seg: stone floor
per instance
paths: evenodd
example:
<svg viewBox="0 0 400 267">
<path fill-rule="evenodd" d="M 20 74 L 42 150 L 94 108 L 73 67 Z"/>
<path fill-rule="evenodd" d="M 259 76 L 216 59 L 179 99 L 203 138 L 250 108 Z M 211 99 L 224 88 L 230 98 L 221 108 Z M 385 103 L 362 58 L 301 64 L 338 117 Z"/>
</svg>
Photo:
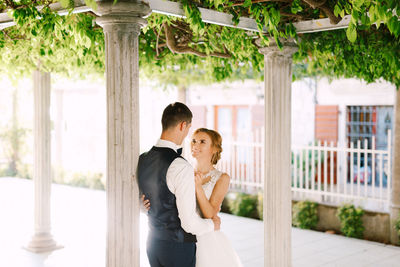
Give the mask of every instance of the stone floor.
<svg viewBox="0 0 400 267">
<path fill-rule="evenodd" d="M 33 254 L 21 248 L 29 241 L 33 226 L 33 185 L 31 181 L 27 180 L 8 178 L 0 178 L 0 267 L 98 267 L 105 266 L 105 193 L 101 191 L 91 190 L 60 185 L 52 185 L 52 221 L 54 238 L 65 247 L 50 254 Z M 292 258 L 294 267 L 310 266 L 347 266 L 351 267 L 366 266 L 382 267 L 389 266 L 400 266 L 400 247 L 388 246 L 382 244 L 293 228 L 292 233 L 293 239 L 292 243 L 293 249 Z M 263 267 L 263 224 L 259 221 L 225 214 L 221 214 L 222 222 L 222 229 L 231 240 L 245 267 Z M 146 227 L 146 217 L 141 215 L 141 247 L 145 245 Z M 142 254 L 142 267 L 147 267 L 146 256 Z"/>
</svg>

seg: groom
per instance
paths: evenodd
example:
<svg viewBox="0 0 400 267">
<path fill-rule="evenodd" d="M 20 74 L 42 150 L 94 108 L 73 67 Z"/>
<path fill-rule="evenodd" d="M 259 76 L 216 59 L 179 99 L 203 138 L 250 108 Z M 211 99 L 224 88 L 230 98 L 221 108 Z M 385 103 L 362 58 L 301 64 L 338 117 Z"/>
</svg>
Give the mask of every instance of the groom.
<svg viewBox="0 0 400 267">
<path fill-rule="evenodd" d="M 178 102 L 166 106 L 162 116 L 162 134 L 156 145 L 149 151 L 140 155 L 138 166 L 138 178 L 140 191 L 150 200 L 151 206 L 148 212 L 149 224 L 149 234 L 147 242 L 147 254 L 151 267 L 194 267 L 196 260 L 196 236 L 215 230 L 219 230 L 220 224 L 220 218 L 216 217 L 212 219 L 202 219 L 196 212 L 196 205 L 194 175 L 194 168 L 181 156 L 182 148 L 179 148 L 187 135 L 192 122 L 192 113 L 186 105 Z"/>
</svg>

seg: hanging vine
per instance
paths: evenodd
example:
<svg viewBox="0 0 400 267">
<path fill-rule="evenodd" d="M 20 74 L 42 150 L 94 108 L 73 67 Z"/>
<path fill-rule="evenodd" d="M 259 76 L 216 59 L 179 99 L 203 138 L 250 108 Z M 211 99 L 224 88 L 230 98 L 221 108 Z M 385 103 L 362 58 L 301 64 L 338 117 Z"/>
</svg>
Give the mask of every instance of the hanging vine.
<svg viewBox="0 0 400 267">
<path fill-rule="evenodd" d="M 318 73 L 322 75 L 361 77 L 368 81 L 383 78 L 399 85 L 399 68 L 398 55 L 390 49 L 398 49 L 400 30 L 400 3 L 396 0 L 244 0 L 231 1 L 225 0 L 181 0 L 185 15 L 185 19 L 154 14 L 147 18 L 149 24 L 143 29 L 140 39 L 140 65 L 142 74 L 171 83 L 210 82 L 232 79 L 263 78 L 263 57 L 259 52 L 254 40 L 261 37 L 266 46 L 272 37 L 281 47 L 280 38 L 298 38 L 293 23 L 313 19 L 328 18 L 332 24 L 338 23 L 346 14 L 351 16 L 349 27 L 344 30 L 300 35 L 300 50 L 295 56 L 295 62 L 304 68 L 294 68 L 296 77 Z M 0 0 L 0 12 L 8 12 L 14 19 L 17 25 L 0 31 L 0 70 L 12 76 L 29 74 L 39 64 L 44 70 L 83 77 L 94 74 L 102 76 L 104 72 L 104 36 L 101 28 L 95 24 L 95 13 L 59 15 L 48 7 L 56 0 Z M 255 20 L 259 29 L 259 33 L 204 23 L 199 8 L 206 8 L 232 14 L 233 23 L 238 23 L 241 17 L 249 17 Z M 59 0 L 64 7 L 72 7 L 73 0 Z M 95 0 L 86 0 L 87 5 L 95 7 Z"/>
</svg>

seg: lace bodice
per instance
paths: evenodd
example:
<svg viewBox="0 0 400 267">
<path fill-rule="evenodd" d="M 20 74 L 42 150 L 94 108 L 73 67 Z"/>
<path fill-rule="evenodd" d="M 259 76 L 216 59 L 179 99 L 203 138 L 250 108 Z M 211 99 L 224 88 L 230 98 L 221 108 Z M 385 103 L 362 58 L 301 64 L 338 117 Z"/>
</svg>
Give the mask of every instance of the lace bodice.
<svg viewBox="0 0 400 267">
<path fill-rule="evenodd" d="M 204 176 L 206 177 L 211 176 L 211 177 L 210 181 L 202 185 L 204 191 L 207 198 L 208 199 L 210 199 L 210 197 L 213 191 L 215 185 L 219 178 L 221 177 L 222 173 L 222 172 L 216 169 L 213 169 L 205 175 Z"/>
</svg>

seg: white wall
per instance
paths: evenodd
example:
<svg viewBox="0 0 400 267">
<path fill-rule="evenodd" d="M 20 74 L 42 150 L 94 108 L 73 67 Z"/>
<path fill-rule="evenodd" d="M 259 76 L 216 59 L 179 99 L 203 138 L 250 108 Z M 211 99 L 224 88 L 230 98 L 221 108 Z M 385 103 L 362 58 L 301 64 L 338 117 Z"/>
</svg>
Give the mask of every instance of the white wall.
<svg viewBox="0 0 400 267">
<path fill-rule="evenodd" d="M 218 105 L 264 105 L 264 83 L 252 80 L 245 81 L 239 81 L 231 83 L 227 83 L 215 84 L 207 86 L 194 86 L 190 88 L 189 99 L 191 104 L 196 105 L 207 105 L 207 127 L 214 128 L 214 113 L 213 106 Z M 315 111 L 314 104 L 315 82 L 309 79 L 301 81 L 297 81 L 292 84 L 292 144 L 299 145 L 307 144 L 313 141 L 314 135 L 314 115 Z"/>
<path fill-rule="evenodd" d="M 4 131 L 6 127 L 11 127 L 12 112 L 13 106 L 13 92 L 17 90 L 18 108 L 17 112 L 18 122 L 18 127 L 28 130 L 25 140 L 25 145 L 20 148 L 21 160 L 28 163 L 32 163 L 33 159 L 32 155 L 33 147 L 32 129 L 33 125 L 33 102 L 32 84 L 32 79 L 27 78 L 19 80 L 13 83 L 6 77 L 0 75 L 0 131 Z M 5 153 L 4 149 L 7 145 L 0 140 L 0 162 L 5 162 Z"/>
<path fill-rule="evenodd" d="M 200 85 L 190 87 L 188 98 L 191 105 L 196 105 L 245 105 L 264 104 L 263 99 L 264 91 L 263 83 L 252 80 L 248 80 L 244 81 L 238 81 L 230 83 L 223 83 L 208 85 L 204 86 Z"/>
<path fill-rule="evenodd" d="M 50 115 L 52 122 L 52 162 L 53 166 L 76 172 L 81 171 L 104 172 L 106 167 L 106 89 L 104 80 L 82 80 L 74 81 L 63 78 L 52 76 L 52 87 Z M 157 88 L 149 82 L 141 81 L 140 88 L 140 133 L 141 153 L 151 148 L 159 137 L 161 132 L 161 114 L 166 105 L 177 100 L 177 90 L 173 88 L 166 90 Z M 26 156 L 23 161 L 29 164 L 33 164 L 33 110 L 32 79 L 24 79 L 15 86 L 5 77 L 0 79 L 0 128 L 10 121 L 12 110 L 12 92 L 17 85 L 19 92 L 19 121 L 22 127 L 30 129 L 27 140 L 27 147 Z M 0 139 L 0 163 L 4 158 Z"/>
<path fill-rule="evenodd" d="M 52 134 L 53 139 L 52 150 L 53 164 L 60 160 L 64 168 L 70 168 L 80 170 L 103 171 L 105 167 L 106 154 L 106 105 L 105 84 L 104 80 L 74 81 L 52 77 L 52 91 L 51 118 L 54 124 Z M 395 87 L 385 82 L 368 85 L 355 79 L 336 80 L 331 83 L 326 79 L 322 79 L 315 85 L 311 79 L 292 83 L 292 144 L 297 145 L 307 144 L 314 139 L 314 132 L 315 102 L 324 105 L 339 105 L 340 109 L 339 120 L 339 139 L 344 141 L 345 133 L 345 105 L 394 105 L 395 97 Z M 205 86 L 193 86 L 188 91 L 188 102 L 192 105 L 204 105 L 208 108 L 207 119 L 207 127 L 213 128 L 213 105 L 245 105 L 264 104 L 264 83 L 251 80 Z M 177 101 L 178 95 L 176 88 L 164 89 L 149 81 L 140 81 L 140 134 L 141 152 L 149 150 L 159 137 L 161 132 L 161 114 L 167 104 Z M 33 109 L 32 82 L 29 78 L 19 82 L 20 108 L 19 112 L 21 124 L 27 128 L 32 128 Z M 4 77 L 0 82 L 0 125 L 4 125 L 10 119 L 13 84 Z M 32 159 L 33 138 L 31 131 L 28 139 L 28 162 Z M 62 92 L 62 107 L 57 101 L 57 95 Z M 61 138 L 62 146 L 57 146 L 56 137 Z M 57 122 L 60 116 L 59 108 L 62 108 L 62 122 Z M 62 130 L 61 135 L 56 135 L 56 131 Z M 315 87 L 318 92 L 315 96 Z"/>
<path fill-rule="evenodd" d="M 105 86 L 103 80 L 95 81 L 71 81 L 64 79 L 53 79 L 52 89 L 51 110 L 51 118 L 54 125 L 52 129 L 52 163 L 67 170 L 82 171 L 104 172 L 106 159 L 106 95 Z M 57 102 L 57 94 L 61 95 L 59 100 Z"/>
<path fill-rule="evenodd" d="M 64 118 L 65 126 L 62 140 L 63 154 L 63 166 L 68 169 L 105 171 L 106 161 L 106 91 L 104 82 L 100 81 L 81 81 L 74 83 L 70 83 L 66 82 L 59 86 L 58 82 L 54 84 L 53 88 L 60 88 L 64 90 Z M 161 117 L 163 109 L 170 103 L 177 101 L 177 90 L 173 88 L 167 91 L 152 87 L 150 83 L 142 82 L 140 86 L 139 98 L 140 120 L 140 144 L 141 152 L 149 150 L 160 136 L 161 132 Z M 64 84 L 69 84 L 67 90 Z"/>
<path fill-rule="evenodd" d="M 155 85 L 149 82 L 142 82 L 140 85 L 140 144 L 141 152 L 148 151 L 156 142 L 160 137 L 162 128 L 161 123 L 162 112 L 168 104 L 178 101 L 178 90 L 175 88 L 171 88 L 164 90 L 163 88 L 155 87 Z"/>
<path fill-rule="evenodd" d="M 316 81 L 312 79 L 303 79 L 305 80 L 297 81 L 292 83 L 292 136 L 291 140 L 293 145 L 306 145 L 314 141 L 314 136 L 315 114 L 315 95 Z"/>
<path fill-rule="evenodd" d="M 355 79 L 347 79 L 333 80 L 331 83 L 327 78 L 318 79 L 317 88 L 317 100 L 318 104 L 327 105 L 339 105 L 343 104 L 348 105 L 394 105 L 395 101 L 395 87 L 391 84 L 383 81 L 369 84 L 363 81 Z"/>
</svg>

